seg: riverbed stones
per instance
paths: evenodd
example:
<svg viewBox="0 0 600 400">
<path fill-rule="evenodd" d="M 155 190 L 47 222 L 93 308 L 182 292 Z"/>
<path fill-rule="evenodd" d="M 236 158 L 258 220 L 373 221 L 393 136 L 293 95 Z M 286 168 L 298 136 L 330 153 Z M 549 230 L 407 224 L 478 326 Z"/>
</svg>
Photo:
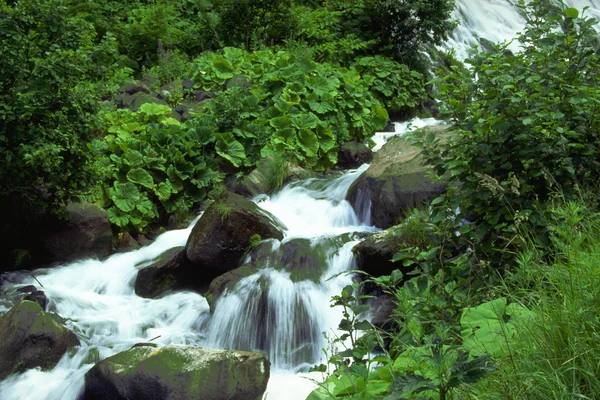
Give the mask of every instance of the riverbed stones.
<svg viewBox="0 0 600 400">
<path fill-rule="evenodd" d="M 270 373 L 270 364 L 263 354 L 253 352 L 216 350 L 212 350 L 195 347 L 172 345 L 160 348 L 145 344 L 139 344 L 126 351 L 119 353 L 96 364 L 85 376 L 85 388 L 81 400 L 150 400 L 167 399 L 178 400 L 191 399 L 214 400 L 259 400 L 266 389 Z"/>
<path fill-rule="evenodd" d="M 282 239 L 284 227 L 272 215 L 262 210 L 254 203 L 236 194 L 226 191 L 222 196 L 208 207 L 191 232 L 186 245 L 186 254 L 188 259 L 199 268 L 209 273 L 214 272 L 224 273 L 237 267 L 241 258 L 251 245 L 253 237 Z"/>
<path fill-rule="evenodd" d="M 75 334 L 55 321 L 50 314 L 45 313 L 38 303 L 26 300 L 18 303 L 4 315 L 0 319 L 0 381 L 11 373 L 37 367 L 44 369 L 50 369 L 54 367 L 69 348 L 79 345 L 79 340 Z"/>
<path fill-rule="evenodd" d="M 445 185 L 440 182 L 433 182 L 429 176 L 430 167 L 425 164 L 419 149 L 413 146 L 406 137 L 398 136 L 391 138 L 375 155 L 371 165 L 350 187 L 346 198 L 353 206 L 357 212 L 361 212 L 365 196 L 369 198 L 371 203 L 371 224 L 383 229 L 396 225 L 408 212 L 417 207 L 423 207 L 430 201 L 442 194 L 445 190 Z M 433 133 L 443 138 L 450 135 L 445 127 L 437 126 L 424 129 L 422 135 Z"/>
<path fill-rule="evenodd" d="M 65 210 L 68 216 L 66 221 L 60 221 L 58 226 L 50 233 L 44 235 L 40 238 L 44 248 L 53 262 L 66 262 L 84 258 L 105 258 L 110 254 L 112 246 L 112 232 L 106 211 L 92 203 L 69 203 Z"/>
</svg>

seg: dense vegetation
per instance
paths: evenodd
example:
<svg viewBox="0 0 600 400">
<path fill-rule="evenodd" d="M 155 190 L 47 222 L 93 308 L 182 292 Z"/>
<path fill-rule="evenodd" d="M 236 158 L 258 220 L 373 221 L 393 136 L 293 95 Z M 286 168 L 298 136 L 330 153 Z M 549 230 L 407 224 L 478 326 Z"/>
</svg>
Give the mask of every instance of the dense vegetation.
<svg viewBox="0 0 600 400">
<path fill-rule="evenodd" d="M 362 320 L 360 283 L 347 287 L 332 303 L 344 306 L 347 312 L 340 328 L 348 333 L 335 341 L 341 345 L 351 339 L 346 351 L 333 353 L 329 361 L 336 368 L 321 388 L 311 394 L 310 400 L 337 398 L 370 399 L 446 399 L 450 398 L 515 399 L 597 398 L 600 389 L 597 305 L 597 251 L 598 207 L 597 184 L 593 177 L 598 175 L 598 35 L 594 29 L 596 21 L 560 4 L 536 0 L 520 6 L 528 22 L 519 39 L 524 48 L 514 55 L 502 43 L 472 54 L 468 69 L 455 65 L 449 73 L 440 72 L 438 83 L 448 119 L 459 131 L 450 142 L 441 142 L 432 135 L 413 134 L 413 140 L 449 188 L 445 195 L 433 201 L 430 210 L 417 211 L 396 228 L 400 245 L 394 259 L 400 267 L 389 276 L 372 277 L 366 281 L 378 284 L 395 300 L 394 328 L 381 331 Z"/>
<path fill-rule="evenodd" d="M 153 224 L 197 207 L 225 176 L 248 173 L 261 157 L 280 158 L 307 168 L 322 170 L 335 166 L 338 146 L 351 139 L 367 141 L 374 131 L 383 127 L 390 113 L 412 113 L 427 97 L 424 72 L 406 66 L 413 65 L 419 46 L 441 41 L 453 26 L 448 19 L 452 1 L 439 1 L 434 8 L 417 1 L 400 2 L 398 13 L 415 13 L 412 22 L 391 21 L 394 32 L 384 30 L 378 19 L 387 14 L 393 2 L 329 0 L 325 1 L 233 1 L 187 0 L 183 2 L 137 0 L 126 3 L 110 1 L 33 0 L 1 1 L 0 6 L 0 120 L 0 171 L 3 177 L 0 186 L 3 226 L 2 261 L 10 266 L 21 263 L 24 254 L 35 262 L 35 249 L 29 238 L 43 231 L 52 214 L 61 217 L 67 202 L 83 197 L 108 209 L 115 231 L 148 234 Z M 184 123 L 176 114 L 178 107 L 187 110 Z M 169 106 L 139 108 L 145 102 Z M 135 103 L 124 91 L 136 91 Z M 396 32 L 403 32 L 406 44 Z"/>
</svg>

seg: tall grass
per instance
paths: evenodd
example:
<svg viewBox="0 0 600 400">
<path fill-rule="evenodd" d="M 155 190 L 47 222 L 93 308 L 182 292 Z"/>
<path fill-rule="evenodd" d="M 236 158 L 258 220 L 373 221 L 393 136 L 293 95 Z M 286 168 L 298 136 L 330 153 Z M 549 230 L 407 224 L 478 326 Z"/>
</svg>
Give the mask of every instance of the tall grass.
<svg viewBox="0 0 600 400">
<path fill-rule="evenodd" d="M 533 311 L 535 317 L 519 329 L 520 335 L 511 342 L 511 356 L 498 362 L 499 370 L 471 388 L 467 397 L 482 399 L 600 399 L 600 216 L 592 213 L 585 207 L 575 203 L 568 203 L 554 213 L 556 218 L 551 228 L 552 245 L 546 248 L 533 247 L 521 253 L 517 260 L 520 267 L 508 277 L 505 288 L 511 300 L 523 304 Z M 550 251 L 552 262 L 547 262 Z"/>
</svg>

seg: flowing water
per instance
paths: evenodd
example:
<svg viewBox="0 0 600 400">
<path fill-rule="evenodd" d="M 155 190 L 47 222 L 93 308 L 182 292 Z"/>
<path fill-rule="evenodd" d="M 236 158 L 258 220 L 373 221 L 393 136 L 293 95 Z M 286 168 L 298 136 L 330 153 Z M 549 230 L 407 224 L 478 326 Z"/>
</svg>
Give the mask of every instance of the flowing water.
<svg viewBox="0 0 600 400">
<path fill-rule="evenodd" d="M 340 310 L 330 307 L 330 298 L 351 282 L 351 277 L 341 273 L 353 267 L 352 248 L 364 233 L 376 230 L 370 226 L 370 201 L 364 198 L 358 216 L 344 198 L 349 187 L 368 166 L 359 169 L 326 179 L 313 179 L 290 184 L 273 196 L 258 196 L 254 201 L 278 218 L 287 228 L 283 241 L 265 241 L 246 261 L 261 266 L 258 272 L 239 281 L 237 285 L 218 300 L 212 316 L 205 298 L 196 293 L 178 292 L 159 299 L 144 299 L 135 295 L 133 286 L 137 273 L 168 249 L 185 245 L 192 227 L 165 233 L 148 246 L 128 253 L 115 255 L 104 261 L 84 260 L 55 268 L 34 271 L 49 300 L 48 309 L 66 319 L 65 325 L 81 338 L 81 346 L 66 354 L 52 371 L 33 369 L 11 377 L 0 383 L 0 399 L 75 400 L 83 387 L 85 373 L 98 361 L 139 343 L 158 337 L 154 342 L 160 345 L 183 344 L 214 348 L 258 350 L 266 354 L 272 363 L 271 377 L 265 398 L 271 400 L 303 400 L 316 385 L 301 372 L 322 361 L 322 349 L 329 345 L 323 332 L 332 337 L 341 318 Z M 508 0 L 457 0 L 455 15 L 461 23 L 445 47 L 455 49 L 458 58 L 465 59 L 467 49 L 484 37 L 492 41 L 510 40 L 523 28 L 524 20 Z M 401 134 L 414 128 L 439 123 L 433 119 L 396 123 L 396 133 L 379 133 L 374 138 L 378 149 L 392 134 Z M 3 289 L 7 294 L 24 285 L 38 285 L 31 275 L 5 274 L 6 283 Z M 589 5 L 588 15 L 600 17 L 600 0 L 566 0 L 567 5 L 581 8 Z M 15 304 L 10 295 L 0 299 L 0 315 Z M 303 275 L 302 266 L 311 265 L 310 275 Z"/>
<path fill-rule="evenodd" d="M 459 24 L 448 41 L 443 47 L 447 50 L 453 49 L 457 58 L 462 61 L 468 57 L 468 51 L 474 45 L 480 45 L 480 39 L 484 38 L 494 43 L 512 40 L 518 32 L 522 31 L 526 21 L 517 8 L 511 5 L 512 0 L 456 0 L 456 8 L 454 12 L 454 18 L 458 20 Z M 565 5 L 581 10 L 585 7 L 589 7 L 585 14 L 600 20 L 600 0 L 564 0 Z M 518 44 L 515 40 L 508 48 L 514 51 L 518 50 Z"/>
</svg>

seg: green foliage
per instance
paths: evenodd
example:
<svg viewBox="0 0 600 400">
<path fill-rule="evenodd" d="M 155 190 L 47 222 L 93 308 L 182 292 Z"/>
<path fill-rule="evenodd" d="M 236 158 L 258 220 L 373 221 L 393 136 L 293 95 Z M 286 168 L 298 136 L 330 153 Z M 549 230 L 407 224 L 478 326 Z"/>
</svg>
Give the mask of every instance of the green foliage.
<svg viewBox="0 0 600 400">
<path fill-rule="evenodd" d="M 241 146 L 234 144 L 240 151 L 230 160 L 234 166 L 252 166 L 261 158 L 291 158 L 300 165 L 318 169 L 329 168 L 337 162 L 337 147 L 352 139 L 364 141 L 377 130 L 383 128 L 388 118 L 386 107 L 396 110 L 412 108 L 424 98 L 423 77 L 399 64 L 381 57 L 361 59 L 350 69 L 314 62 L 311 55 L 284 51 L 275 52 L 266 50 L 249 53 L 236 48 L 226 48 L 220 53 L 205 53 L 194 61 L 193 80 L 204 90 L 217 90 L 216 97 L 206 104 L 206 115 L 212 117 L 220 133 L 231 143 L 239 142 Z M 246 151 L 242 156 L 241 147 Z"/>
<path fill-rule="evenodd" d="M 89 153 L 86 146 L 94 130 L 94 114 L 98 101 L 90 84 L 85 81 L 96 77 L 94 60 L 111 51 L 111 41 L 98 46 L 94 45 L 95 33 L 92 26 L 80 18 L 73 16 L 61 1 L 25 0 L 9 5 L 5 2 L 0 3 L 0 123 L 0 196 L 17 195 L 22 201 L 31 203 L 40 208 L 58 212 L 65 203 L 86 188 L 92 179 L 93 171 L 88 167 Z"/>
<path fill-rule="evenodd" d="M 295 30 L 294 21 L 291 11 L 291 0 L 225 0 L 219 2 L 217 6 L 220 21 L 218 26 L 219 34 L 223 44 L 227 46 L 239 46 L 249 50 L 264 45 L 271 45 L 280 44 L 288 36 L 288 32 Z"/>
<path fill-rule="evenodd" d="M 151 223 L 158 220 L 165 215 L 187 211 L 205 199 L 207 192 L 212 185 L 222 179 L 221 174 L 216 171 L 213 159 L 206 147 L 217 140 L 211 126 L 203 126 L 200 121 L 194 121 L 183 125 L 168 116 L 171 111 L 168 107 L 156 104 L 143 104 L 135 114 L 124 109 L 104 115 L 104 124 L 108 126 L 108 135 L 101 140 L 94 141 L 93 149 L 97 155 L 95 166 L 102 173 L 101 182 L 88 197 L 91 200 L 99 200 L 108 211 L 110 221 L 123 230 L 142 231 Z"/>
<path fill-rule="evenodd" d="M 597 35 L 593 28 L 595 21 L 582 17 L 572 18 L 575 12 L 569 9 L 550 7 L 548 2 L 535 1 L 524 7 L 528 24 L 519 38 L 524 49 L 516 54 L 507 53 L 504 46 L 493 46 L 489 52 L 476 54 L 468 61 L 472 66 L 471 71 L 455 68 L 449 84 L 441 83 L 440 88 L 451 118 L 462 134 L 448 146 L 443 146 L 432 137 L 417 140 L 439 175 L 446 174 L 451 189 L 446 196 L 448 202 L 441 203 L 440 208 L 458 210 L 457 222 L 469 215 L 475 222 L 459 229 L 476 246 L 480 257 L 491 257 L 497 266 L 511 262 L 510 252 L 497 252 L 501 249 L 513 250 L 525 241 L 518 231 L 524 223 L 531 227 L 530 232 L 540 244 L 548 244 L 548 236 L 545 228 L 550 208 L 558 193 L 568 199 L 578 196 L 580 188 L 588 187 L 599 173 L 598 142 L 599 121 L 595 116 L 600 111 L 598 101 L 600 57 L 597 52 Z"/>
<path fill-rule="evenodd" d="M 458 24 L 451 19 L 455 4 L 455 0 L 383 0 L 377 3 L 376 10 L 377 20 L 383 35 L 382 46 L 393 46 L 401 59 L 407 62 L 415 58 L 419 51 L 424 45 L 431 44 L 440 45 Z"/>
<path fill-rule="evenodd" d="M 532 242 L 517 256 L 518 267 L 507 276 L 506 294 L 512 301 L 527 305 L 528 310 L 526 321 L 517 322 L 504 338 L 504 343 L 510 348 L 510 356 L 503 359 L 498 372 L 472 388 L 470 398 L 488 399 L 525 398 L 529 399 L 582 398 L 596 398 L 600 390 L 600 339 L 598 335 L 600 324 L 597 311 L 597 305 L 600 298 L 600 241 L 600 219 L 593 209 L 580 203 L 568 202 L 553 210 L 551 217 L 551 247 L 555 256 L 549 263 L 544 253 L 549 247 L 540 249 Z M 505 325 L 514 322 L 511 317 Z"/>
</svg>

